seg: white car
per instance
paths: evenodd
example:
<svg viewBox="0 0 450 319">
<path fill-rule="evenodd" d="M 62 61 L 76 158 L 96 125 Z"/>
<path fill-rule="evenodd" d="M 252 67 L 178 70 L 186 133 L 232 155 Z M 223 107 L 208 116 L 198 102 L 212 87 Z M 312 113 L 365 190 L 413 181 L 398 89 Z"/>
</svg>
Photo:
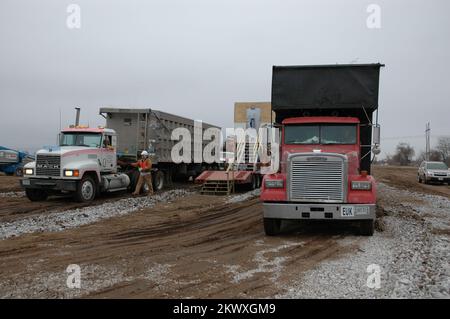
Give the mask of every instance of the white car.
<svg viewBox="0 0 450 319">
<path fill-rule="evenodd" d="M 445 163 L 441 162 L 423 161 L 419 167 L 418 174 L 417 178 L 419 183 L 423 183 L 427 184 L 432 182 L 439 183 L 446 183 L 450 185 L 450 173 L 449 169 Z"/>
</svg>

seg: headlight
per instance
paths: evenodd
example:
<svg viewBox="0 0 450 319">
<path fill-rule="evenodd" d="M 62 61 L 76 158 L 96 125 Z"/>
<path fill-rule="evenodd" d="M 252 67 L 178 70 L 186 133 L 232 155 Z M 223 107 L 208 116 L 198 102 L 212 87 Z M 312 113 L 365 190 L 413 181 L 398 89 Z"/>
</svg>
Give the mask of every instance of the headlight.
<svg viewBox="0 0 450 319">
<path fill-rule="evenodd" d="M 283 188 L 284 186 L 284 181 L 282 180 L 265 180 L 265 188 Z"/>
<path fill-rule="evenodd" d="M 371 190 L 372 185 L 371 182 L 365 181 L 352 181 L 351 188 L 354 190 Z"/>
<path fill-rule="evenodd" d="M 24 170 L 24 174 L 27 175 L 33 175 L 34 173 L 34 169 L 30 168 L 28 168 Z"/>
<path fill-rule="evenodd" d="M 79 177 L 79 171 L 77 170 L 65 170 L 64 172 L 64 176 L 67 177 Z"/>
</svg>

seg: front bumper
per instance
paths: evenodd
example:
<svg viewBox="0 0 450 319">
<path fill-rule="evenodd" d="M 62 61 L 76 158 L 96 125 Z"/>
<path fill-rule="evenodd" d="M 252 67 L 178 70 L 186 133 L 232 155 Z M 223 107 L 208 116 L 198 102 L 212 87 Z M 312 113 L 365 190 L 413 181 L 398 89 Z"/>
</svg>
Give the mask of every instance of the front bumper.
<svg viewBox="0 0 450 319">
<path fill-rule="evenodd" d="M 77 190 L 77 181 L 75 180 L 48 179 L 31 178 L 24 178 L 20 180 L 21 186 L 26 189 L 38 189 L 52 191 L 62 191 L 73 192 Z"/>
<path fill-rule="evenodd" d="M 285 219 L 299 219 L 322 220 L 333 220 L 331 219 L 340 220 L 374 220 L 376 217 L 376 204 L 312 204 L 290 203 L 264 203 L 263 205 L 264 218 Z M 343 216 L 341 212 L 342 206 L 354 206 L 354 216 Z"/>
<path fill-rule="evenodd" d="M 432 182 L 449 183 L 450 181 L 450 177 L 446 177 L 432 176 L 427 176 L 426 179 L 428 182 Z"/>
</svg>

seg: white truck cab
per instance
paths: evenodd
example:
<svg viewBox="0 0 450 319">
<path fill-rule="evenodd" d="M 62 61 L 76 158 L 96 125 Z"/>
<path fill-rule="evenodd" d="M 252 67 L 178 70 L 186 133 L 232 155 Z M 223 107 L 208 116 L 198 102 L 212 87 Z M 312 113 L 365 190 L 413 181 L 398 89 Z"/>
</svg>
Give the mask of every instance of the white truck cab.
<svg viewBox="0 0 450 319">
<path fill-rule="evenodd" d="M 60 143 L 58 147 L 39 150 L 36 154 L 36 161 L 24 166 L 24 177 L 21 181 L 21 185 L 25 189 L 27 197 L 33 201 L 39 201 L 47 199 L 48 195 L 58 193 L 73 193 L 78 201 L 85 202 L 92 201 L 99 192 L 110 192 L 122 190 L 126 190 L 130 183 L 128 175 L 118 172 L 116 151 L 117 147 L 117 136 L 115 131 L 107 128 L 93 128 L 78 126 L 63 130 L 60 135 Z"/>
</svg>

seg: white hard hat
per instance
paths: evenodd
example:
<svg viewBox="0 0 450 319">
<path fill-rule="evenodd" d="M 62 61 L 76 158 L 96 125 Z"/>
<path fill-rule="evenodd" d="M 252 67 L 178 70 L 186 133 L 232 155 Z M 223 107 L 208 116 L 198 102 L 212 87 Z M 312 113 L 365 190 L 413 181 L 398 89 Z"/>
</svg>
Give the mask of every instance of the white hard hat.
<svg viewBox="0 0 450 319">
<path fill-rule="evenodd" d="M 146 151 L 142 151 L 141 154 L 141 156 L 147 156 L 150 154 Z"/>
</svg>

